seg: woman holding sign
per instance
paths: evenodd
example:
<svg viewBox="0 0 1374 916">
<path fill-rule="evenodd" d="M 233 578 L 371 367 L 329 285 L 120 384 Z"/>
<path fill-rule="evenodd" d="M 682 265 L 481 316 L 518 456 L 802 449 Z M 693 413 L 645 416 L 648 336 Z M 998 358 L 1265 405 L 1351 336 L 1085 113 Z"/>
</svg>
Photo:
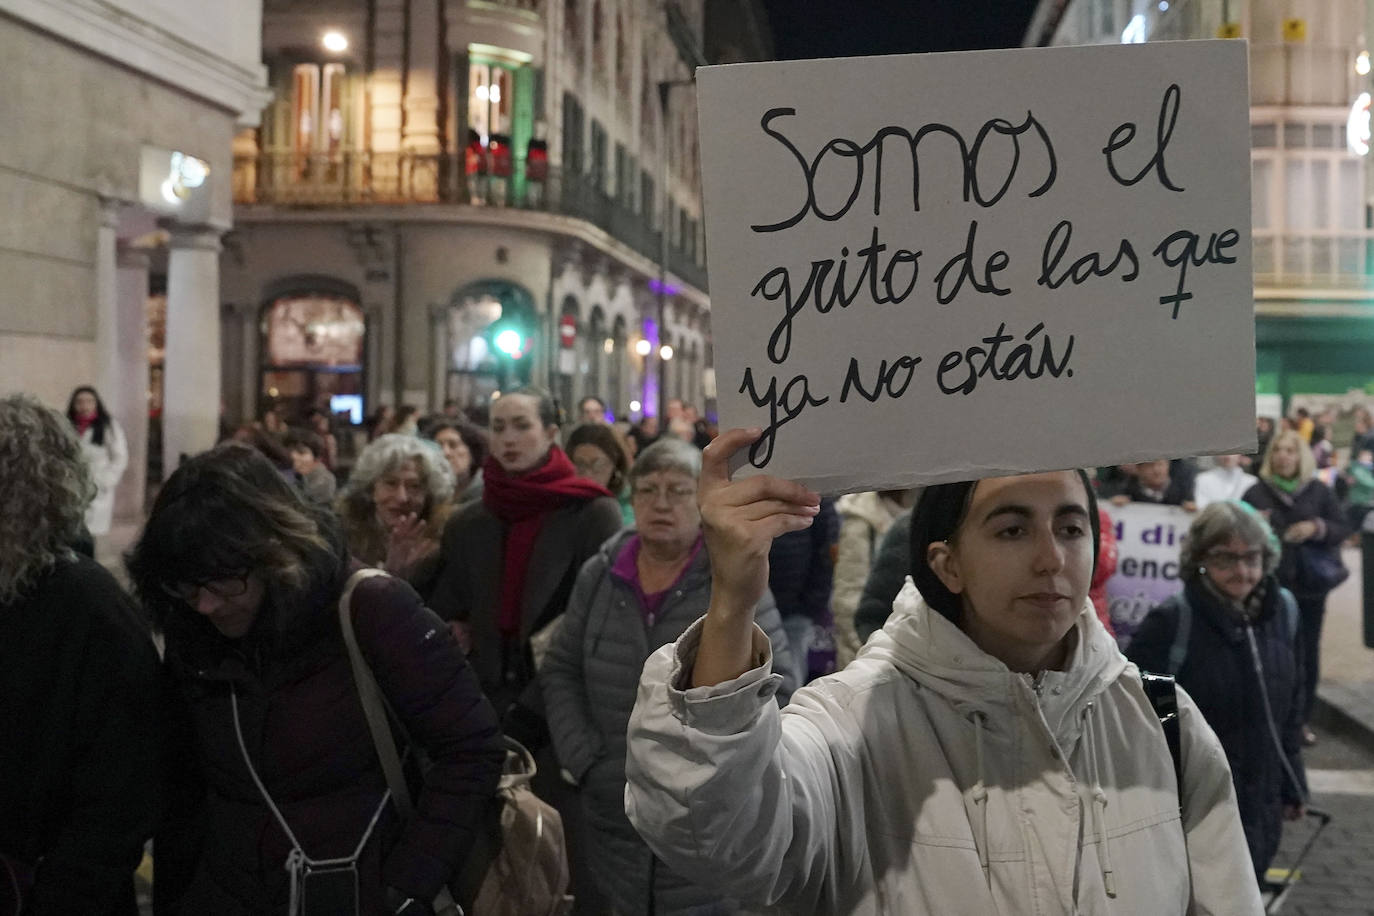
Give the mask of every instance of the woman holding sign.
<svg viewBox="0 0 1374 916">
<path fill-rule="evenodd" d="M 893 615 L 846 669 L 798 691 L 785 711 L 776 709 L 769 643 L 751 615 L 767 580 L 766 556 L 774 536 L 810 525 L 820 498 L 798 485 L 766 476 L 730 481 L 728 459 L 760 433 L 735 429 L 712 444 L 705 456 L 699 495 L 714 578 L 708 614 L 646 664 L 629 732 L 627 814 L 655 852 L 677 871 L 756 905 L 778 905 L 786 912 L 863 914 L 1158 913 L 1257 913 L 1261 910 L 1222 748 L 1190 700 L 1179 691 L 1181 786 L 1162 729 L 1138 677 L 1101 626 L 1088 600 L 1098 523 L 1093 493 L 1081 472 L 1048 473 L 929 487 L 912 515 L 912 583 L 897 597 Z"/>
</svg>

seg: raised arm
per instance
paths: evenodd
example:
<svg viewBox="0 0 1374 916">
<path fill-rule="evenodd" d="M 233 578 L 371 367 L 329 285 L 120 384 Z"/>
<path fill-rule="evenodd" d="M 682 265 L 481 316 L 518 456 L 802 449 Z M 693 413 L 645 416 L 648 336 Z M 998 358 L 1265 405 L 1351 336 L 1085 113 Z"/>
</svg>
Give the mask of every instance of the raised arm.
<svg viewBox="0 0 1374 916">
<path fill-rule="evenodd" d="M 735 451 L 752 443 L 762 431 L 733 429 L 719 437 L 704 451 L 699 496 L 706 545 L 713 569 L 711 596 L 691 677 L 692 686 L 713 686 L 738 677 L 756 666 L 757 661 L 751 650 L 755 607 L 768 586 L 768 553 L 774 538 L 786 532 L 807 529 L 819 512 L 820 496 L 798 484 L 768 476 L 755 476 L 737 482 L 730 479 L 728 460 Z"/>
</svg>

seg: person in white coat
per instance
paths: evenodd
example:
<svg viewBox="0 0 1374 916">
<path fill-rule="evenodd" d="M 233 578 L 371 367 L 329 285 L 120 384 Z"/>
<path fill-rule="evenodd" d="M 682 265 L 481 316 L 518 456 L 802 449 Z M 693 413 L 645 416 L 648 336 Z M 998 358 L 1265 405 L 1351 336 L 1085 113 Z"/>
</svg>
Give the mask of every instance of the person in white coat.
<svg viewBox="0 0 1374 916">
<path fill-rule="evenodd" d="M 1197 475 L 1195 482 L 1194 500 L 1199 513 L 1212 503 L 1227 500 L 1240 500 L 1248 490 L 1258 482 L 1258 478 L 1248 473 L 1241 467 L 1242 455 L 1216 455 L 1214 467 Z"/>
<path fill-rule="evenodd" d="M 112 525 L 115 490 L 126 469 L 128 462 L 127 442 L 121 427 L 108 412 L 95 389 L 89 386 L 81 386 L 74 390 L 69 400 L 67 416 L 76 429 L 98 491 L 86 512 L 86 527 L 94 537 L 108 534 Z"/>
<path fill-rule="evenodd" d="M 1185 693 L 1177 691 L 1181 778 L 1138 671 L 1121 656 L 1087 600 L 1098 536 L 1096 503 L 1085 474 L 1069 471 L 933 486 L 924 492 L 912 516 L 912 571 L 891 617 L 848 668 L 805 687 L 779 712 L 768 641 L 753 623 L 752 610 L 767 580 L 766 558 L 773 537 L 811 524 L 820 497 L 797 484 L 762 475 L 731 482 L 728 458 L 757 438 L 759 430 L 731 430 L 707 449 L 699 491 L 714 579 L 708 613 L 646 664 L 628 734 L 626 814 L 656 854 L 676 871 L 757 907 L 783 913 L 990 916 L 997 914 L 1258 914 L 1262 912 L 1222 746 Z"/>
<path fill-rule="evenodd" d="M 861 492 L 841 496 L 835 506 L 841 521 L 837 544 L 831 601 L 834 624 L 837 668 L 843 668 L 853 660 L 863 643 L 856 630 L 855 615 L 880 544 L 895 520 L 911 505 L 918 491 L 896 490 Z"/>
</svg>

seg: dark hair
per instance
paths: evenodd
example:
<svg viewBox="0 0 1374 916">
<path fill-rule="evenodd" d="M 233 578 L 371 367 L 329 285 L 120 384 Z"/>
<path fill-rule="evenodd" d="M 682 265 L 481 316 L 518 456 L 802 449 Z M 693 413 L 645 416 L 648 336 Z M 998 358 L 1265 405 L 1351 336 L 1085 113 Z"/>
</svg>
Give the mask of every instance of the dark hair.
<svg viewBox="0 0 1374 916">
<path fill-rule="evenodd" d="M 69 420 L 75 428 L 77 421 L 75 403 L 78 395 L 89 392 L 96 400 L 96 418 L 92 426 L 92 444 L 99 446 L 104 446 L 105 432 L 110 422 L 111 418 L 97 390 L 87 384 L 74 389 L 70 396 L 66 414 Z"/>
<path fill-rule="evenodd" d="M 427 438 L 437 441 L 438 434 L 446 429 L 455 431 L 468 449 L 470 456 L 469 475 L 475 475 L 478 469 L 482 467 L 488 452 L 488 442 L 484 431 L 463 420 L 444 417 L 439 417 L 429 428 L 426 434 Z"/>
<path fill-rule="evenodd" d="M 309 450 L 316 459 L 320 459 L 325 454 L 326 448 L 323 438 L 311 430 L 297 427 L 289 430 L 285 440 L 285 444 L 288 450 L 294 451 L 302 449 Z"/>
<path fill-rule="evenodd" d="M 623 487 L 629 468 L 628 458 L 615 433 L 609 426 L 603 423 L 587 423 L 578 426 L 570 433 L 565 444 L 565 449 L 570 457 L 575 448 L 583 444 L 589 444 L 599 449 L 610 458 L 615 467 L 607 487 L 612 493 L 618 493 Z"/>
<path fill-rule="evenodd" d="M 163 584 L 198 583 L 259 573 L 268 589 L 289 604 L 324 585 L 335 583 L 342 575 L 344 560 L 329 516 L 312 511 L 267 458 L 253 448 L 239 443 L 227 443 L 185 461 L 162 487 L 141 536 L 126 557 L 126 566 L 136 593 L 158 629 L 181 603 L 164 592 Z"/>
<path fill-rule="evenodd" d="M 526 385 L 508 392 L 503 392 L 498 400 L 511 396 L 525 396 L 534 399 L 537 404 L 537 414 L 543 427 L 558 426 L 558 412 L 556 404 L 548 391 L 540 387 L 532 385 Z"/>
<path fill-rule="evenodd" d="M 952 539 L 965 518 L 978 480 L 928 486 L 924 489 L 911 515 L 911 574 L 917 589 L 930 607 L 952 621 L 958 622 L 961 609 L 959 597 L 948 590 L 928 562 L 927 553 L 930 544 Z M 1084 487 L 1093 544 L 1094 569 L 1100 547 L 1100 524 L 1095 493 L 1086 472 L 1078 468 L 1077 474 Z"/>
<path fill-rule="evenodd" d="M 579 412 L 584 408 L 587 402 L 594 402 L 602 409 L 603 415 L 607 404 L 599 397 L 592 395 L 586 395 L 578 403 L 578 408 Z"/>
</svg>

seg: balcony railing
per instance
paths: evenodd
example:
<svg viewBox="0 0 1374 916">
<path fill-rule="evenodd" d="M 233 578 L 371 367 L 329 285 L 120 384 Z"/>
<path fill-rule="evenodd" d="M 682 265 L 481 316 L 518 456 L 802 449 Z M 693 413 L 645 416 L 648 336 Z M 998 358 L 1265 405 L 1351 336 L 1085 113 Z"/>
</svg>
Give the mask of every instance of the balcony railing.
<svg viewBox="0 0 1374 916">
<path fill-rule="evenodd" d="M 327 208 L 372 205 L 424 205 L 442 204 L 540 211 L 573 217 L 593 224 L 643 256 L 657 263 L 662 256 L 659 232 L 639 213 L 595 186 L 588 176 L 550 169 L 544 181 L 465 174 L 462 154 L 419 155 L 347 151 L 334 154 L 267 153 L 236 157 L 233 176 L 234 201 L 240 204 L 261 204 L 305 208 Z M 668 250 L 668 269 L 703 292 L 707 287 L 707 271 L 690 254 L 675 245 Z"/>
<path fill-rule="evenodd" d="M 1299 232 L 1256 229 L 1253 234 L 1253 261 L 1256 287 L 1321 289 L 1369 289 L 1374 296 L 1374 230 L 1311 230 Z"/>
</svg>

